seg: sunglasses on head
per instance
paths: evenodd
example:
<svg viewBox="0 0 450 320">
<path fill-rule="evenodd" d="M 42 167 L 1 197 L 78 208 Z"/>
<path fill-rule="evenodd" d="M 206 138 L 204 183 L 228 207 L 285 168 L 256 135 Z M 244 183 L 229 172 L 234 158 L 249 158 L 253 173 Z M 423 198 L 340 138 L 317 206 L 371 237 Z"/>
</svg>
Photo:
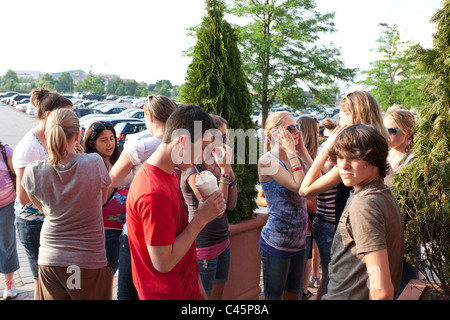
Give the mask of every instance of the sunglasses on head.
<svg viewBox="0 0 450 320">
<path fill-rule="evenodd" d="M 297 133 L 295 132 L 299 132 L 301 131 L 300 129 L 300 125 L 298 124 L 294 125 L 289 125 L 284 127 L 286 130 L 292 134 Z M 279 133 L 279 130 L 277 129 L 272 133 Z"/>
<path fill-rule="evenodd" d="M 300 130 L 300 125 L 298 124 L 294 125 L 291 125 L 285 126 L 285 129 L 292 134 L 296 132 L 299 132 Z"/>
<path fill-rule="evenodd" d="M 91 139 L 95 137 L 96 136 L 105 129 L 113 131 L 114 129 L 114 127 L 112 123 L 108 122 L 107 122 L 100 121 L 96 122 L 91 125 L 92 129 L 90 135 Z"/>
<path fill-rule="evenodd" d="M 112 123 L 108 122 L 99 121 L 92 124 L 92 129 L 95 131 L 107 129 L 109 129 L 113 128 L 113 127 Z"/>
<path fill-rule="evenodd" d="M 389 135 L 394 136 L 396 136 L 401 130 L 397 128 L 386 128 L 389 134 Z"/>
</svg>

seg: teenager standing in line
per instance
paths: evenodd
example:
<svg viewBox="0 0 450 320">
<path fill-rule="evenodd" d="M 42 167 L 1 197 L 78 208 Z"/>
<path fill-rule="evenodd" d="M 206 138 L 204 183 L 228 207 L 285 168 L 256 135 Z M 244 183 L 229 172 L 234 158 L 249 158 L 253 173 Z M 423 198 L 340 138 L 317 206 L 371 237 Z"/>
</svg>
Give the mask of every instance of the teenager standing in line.
<svg viewBox="0 0 450 320">
<path fill-rule="evenodd" d="M 125 220 L 126 206 L 126 201 L 129 188 L 129 184 L 115 188 L 110 186 L 107 196 L 107 201 L 102 207 L 105 238 L 105 244 L 107 259 L 112 268 L 113 275 L 117 271 L 119 263 L 119 238 L 122 232 L 123 224 Z M 92 123 L 86 131 L 83 143 L 84 153 L 98 153 L 102 158 L 106 168 L 109 172 L 119 157 L 119 152 L 116 134 L 114 127 L 111 123 L 100 121 Z"/>
<path fill-rule="evenodd" d="M 143 166 L 133 180 L 127 200 L 127 224 L 132 263 L 133 280 L 140 299 L 196 300 L 206 296 L 202 290 L 196 255 L 195 240 L 198 234 L 209 221 L 218 217 L 226 208 L 226 204 L 220 192 L 213 193 L 205 202 L 201 201 L 195 218 L 189 224 L 184 202 L 180 193 L 178 177 L 174 170 L 177 166 L 182 172 L 201 161 L 202 151 L 212 143 L 212 133 L 207 130 L 216 128 L 210 116 L 197 105 L 185 105 L 180 107 L 169 117 L 161 144 Z"/>
<path fill-rule="evenodd" d="M 236 185 L 237 181 L 231 166 L 232 149 L 229 146 L 227 124 L 226 120 L 219 116 L 215 115 L 210 115 L 218 129 L 212 145 L 212 156 L 204 154 L 210 158 L 202 160 L 202 164 L 197 164 L 193 167 L 182 173 L 181 178 L 180 186 L 189 211 L 189 220 L 193 219 L 197 213 L 197 209 L 199 202 L 203 199 L 195 184 L 198 172 L 208 171 L 212 173 L 217 180 L 219 190 L 223 193 L 227 206 L 227 210 L 234 210 L 237 200 L 237 190 Z M 205 226 L 196 238 L 197 257 L 199 264 L 201 280 L 206 293 L 210 299 L 217 300 L 222 299 L 223 291 L 228 278 L 230 262 L 230 247 L 228 217 L 226 211 L 221 215 L 223 216 L 214 219 Z"/>
<path fill-rule="evenodd" d="M 110 171 L 111 183 L 113 187 L 118 187 L 123 184 L 130 183 L 143 164 L 155 151 L 161 143 L 165 131 L 166 123 L 171 114 L 178 108 L 175 102 L 164 96 L 159 95 L 157 96 L 149 96 L 143 108 L 145 116 L 145 121 L 147 129 L 151 136 L 145 138 L 129 140 L 124 144 L 124 149 L 119 158 Z M 132 279 L 131 259 L 128 238 L 127 226 L 125 222 L 120 238 L 118 283 L 117 296 L 117 300 L 138 300 L 138 295 Z"/>
<path fill-rule="evenodd" d="M 14 202 L 16 195 L 13 178 L 10 172 L 14 173 L 12 161 L 13 150 L 8 145 L 4 145 L 0 141 L 0 229 L 0 273 L 4 274 L 5 278 L 5 287 L 3 295 L 3 299 L 12 299 L 16 297 L 17 293 L 13 277 L 15 271 L 19 270 L 19 263 L 16 245 L 16 235 L 14 223 Z"/>
<path fill-rule="evenodd" d="M 55 92 L 45 88 L 31 90 L 31 102 L 36 108 L 36 116 L 38 120 L 37 126 L 31 129 L 21 140 L 16 147 L 13 154 L 13 164 L 17 179 L 16 201 L 14 205 L 16 218 L 15 221 L 20 240 L 25 250 L 30 266 L 35 286 L 34 295 L 34 299 L 39 299 L 38 263 L 37 265 L 39 247 L 40 231 L 42 227 L 44 216 L 31 202 L 21 183 L 22 177 L 26 166 L 33 161 L 42 160 L 48 157 L 47 146 L 45 131 L 47 119 L 52 111 L 63 108 L 73 110 L 73 103 L 68 99 Z"/>
<path fill-rule="evenodd" d="M 313 161 L 304 145 L 299 125 L 295 121 L 292 115 L 288 112 L 277 112 L 270 115 L 266 122 L 266 134 L 265 149 L 266 153 L 258 161 L 259 178 L 267 203 L 269 217 L 266 224 L 263 228 L 259 242 L 262 261 L 264 292 L 265 299 L 277 300 L 282 299 L 300 299 L 302 282 L 305 265 L 306 249 L 306 233 L 308 225 L 307 199 L 297 193 L 304 176 L 304 165 L 309 166 Z M 297 144 L 301 144 L 299 149 L 300 158 L 297 154 Z"/>
<path fill-rule="evenodd" d="M 79 140 L 80 128 L 78 117 L 71 110 L 59 109 L 50 114 L 46 128 L 47 144 L 50 158 L 31 163 L 25 168 L 21 184 L 31 201 L 45 217 L 41 232 L 38 264 L 39 268 L 40 298 L 46 300 L 111 299 L 112 285 L 112 274 L 106 258 L 102 211 L 102 205 L 106 199 L 110 178 L 102 158 L 97 154 L 76 153 L 76 148 Z"/>
</svg>

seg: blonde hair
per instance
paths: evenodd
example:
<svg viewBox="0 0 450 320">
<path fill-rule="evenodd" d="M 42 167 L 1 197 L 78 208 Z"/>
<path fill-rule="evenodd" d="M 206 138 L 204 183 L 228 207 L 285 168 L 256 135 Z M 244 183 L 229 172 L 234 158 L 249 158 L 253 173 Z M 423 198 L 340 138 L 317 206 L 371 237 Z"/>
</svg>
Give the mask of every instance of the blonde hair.
<svg viewBox="0 0 450 320">
<path fill-rule="evenodd" d="M 47 120 L 46 127 L 47 145 L 50 157 L 49 158 L 49 163 L 54 166 L 58 165 L 61 160 L 67 153 L 67 141 L 72 138 L 78 133 L 80 132 L 80 126 L 78 118 L 74 112 L 68 109 L 58 109 L 52 112 L 51 112 Z"/>
<path fill-rule="evenodd" d="M 171 114 L 178 108 L 174 101 L 164 96 L 158 95 L 156 96 L 149 96 L 145 104 L 144 105 L 143 109 L 146 115 L 150 115 L 161 122 L 166 123 Z"/>
<path fill-rule="evenodd" d="M 218 115 L 213 114 L 209 114 L 213 121 L 217 127 L 218 128 L 222 126 L 227 124 L 227 121 L 222 117 Z"/>
<path fill-rule="evenodd" d="M 296 121 L 300 126 L 302 133 L 304 144 L 309 154 L 313 160 L 316 158 L 318 150 L 319 145 L 318 140 L 318 119 L 308 116 L 302 116 Z"/>
<path fill-rule="evenodd" d="M 351 115 L 353 125 L 360 124 L 368 125 L 372 125 L 383 137 L 385 137 L 388 143 L 390 142 L 390 137 L 387 130 L 384 126 L 382 115 L 381 108 L 375 98 L 369 93 L 365 91 L 355 91 L 348 94 L 342 99 L 340 103 L 340 107 L 343 112 L 349 112 Z"/>
<path fill-rule="evenodd" d="M 409 110 L 401 105 L 394 105 L 386 110 L 385 116 L 391 119 L 398 127 L 403 133 L 412 135 L 409 138 L 409 143 L 406 149 L 406 154 L 408 155 L 412 152 L 414 140 L 414 136 L 412 130 L 415 125 L 415 118 L 413 113 Z"/>
<path fill-rule="evenodd" d="M 271 143 L 272 141 L 272 135 L 274 131 L 278 129 L 279 126 L 281 126 L 286 117 L 291 116 L 292 118 L 292 114 L 287 111 L 279 111 L 271 114 L 267 117 L 265 124 L 266 134 L 265 132 L 266 137 L 265 138 L 264 149 L 265 153 L 270 151 L 272 147 Z"/>
</svg>

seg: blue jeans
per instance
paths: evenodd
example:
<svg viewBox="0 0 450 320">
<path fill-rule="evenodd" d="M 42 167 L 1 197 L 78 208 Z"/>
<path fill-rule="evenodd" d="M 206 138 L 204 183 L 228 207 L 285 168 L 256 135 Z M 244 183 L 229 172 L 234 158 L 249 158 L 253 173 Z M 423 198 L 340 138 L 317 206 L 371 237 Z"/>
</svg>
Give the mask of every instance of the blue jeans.
<svg viewBox="0 0 450 320">
<path fill-rule="evenodd" d="M 122 232 L 122 230 L 105 230 L 105 248 L 106 252 L 107 260 L 110 265 L 112 269 L 112 275 L 113 273 L 114 275 L 118 268 L 119 262 L 119 253 L 120 243 L 119 238 Z"/>
<path fill-rule="evenodd" d="M 287 257 L 280 257 L 269 254 L 260 247 L 260 252 L 262 260 L 264 291 L 265 297 L 272 300 L 281 300 L 283 295 L 283 291 L 291 293 L 301 293 L 303 276 L 305 268 L 305 264 L 307 252 L 303 250 L 299 253 L 293 256 Z"/>
<path fill-rule="evenodd" d="M 117 299 L 120 300 L 139 300 L 137 291 L 135 287 L 132 279 L 132 275 L 131 258 L 130 249 L 127 235 L 122 233 L 120 237 L 119 262 L 118 284 Z"/>
<path fill-rule="evenodd" d="M 328 269 L 328 265 L 331 261 L 331 248 L 335 233 L 335 224 L 326 222 L 319 219 L 320 218 L 315 218 L 312 225 L 314 238 L 318 247 L 319 251 L 321 266 Z"/>
<path fill-rule="evenodd" d="M 213 259 L 205 260 L 198 260 L 199 266 L 199 272 L 203 287 L 208 297 L 211 295 L 214 284 L 223 283 L 227 282 L 230 264 L 230 246 L 228 246 L 219 256 Z"/>
<path fill-rule="evenodd" d="M 20 218 L 16 216 L 15 221 L 18 232 L 19 238 L 24 248 L 29 262 L 32 275 L 34 280 L 38 280 L 38 257 L 40 242 L 40 234 L 43 223 L 43 221 L 31 221 Z"/>
<path fill-rule="evenodd" d="M 397 298 L 398 298 L 410 280 L 417 279 L 419 279 L 419 270 L 416 268 L 411 264 L 404 258 L 403 265 L 401 282 L 397 294 Z M 420 247 L 418 247 L 417 249 L 416 247 L 415 258 L 415 263 L 417 264 L 421 254 Z"/>
<path fill-rule="evenodd" d="M 16 244 L 16 235 L 14 223 L 15 218 L 14 209 L 14 202 L 13 202 L 1 208 L 0 209 L 0 273 L 6 274 L 14 272 L 19 269 L 19 263 Z"/>
</svg>

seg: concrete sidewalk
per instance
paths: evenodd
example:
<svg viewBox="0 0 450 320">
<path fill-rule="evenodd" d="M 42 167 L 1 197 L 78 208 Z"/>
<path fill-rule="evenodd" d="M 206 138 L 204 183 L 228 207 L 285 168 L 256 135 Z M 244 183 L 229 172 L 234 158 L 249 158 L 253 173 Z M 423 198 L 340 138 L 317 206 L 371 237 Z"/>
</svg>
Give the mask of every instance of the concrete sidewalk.
<svg viewBox="0 0 450 320">
<path fill-rule="evenodd" d="M 34 300 L 34 282 L 28 260 L 25 251 L 17 235 L 16 239 L 17 241 L 17 248 L 19 260 L 20 269 L 14 273 L 14 277 L 16 288 L 18 295 L 14 300 Z M 114 278 L 113 289 L 113 300 L 117 300 L 117 290 L 118 274 L 117 271 Z M 5 285 L 4 278 L 0 278 L 0 300 L 4 300 L 3 297 L 3 292 Z M 315 295 L 317 291 L 317 288 L 311 288 L 310 286 L 309 290 Z M 261 275 L 261 283 L 260 281 L 261 290 L 263 291 L 262 273 Z M 260 294 L 260 299 L 263 299 L 263 293 Z M 264 211 L 265 208 L 260 208 L 260 211 Z"/>
<path fill-rule="evenodd" d="M 28 260 L 25 251 L 17 235 L 16 239 L 17 243 L 17 248 L 20 266 L 19 270 L 15 272 L 14 277 L 15 284 L 18 295 L 14 300 L 34 300 L 34 282 Z M 116 300 L 117 298 L 117 272 L 114 278 L 113 291 L 113 299 Z M 3 297 L 3 291 L 5 287 L 4 278 L 0 279 L 0 300 L 4 300 Z"/>
</svg>

